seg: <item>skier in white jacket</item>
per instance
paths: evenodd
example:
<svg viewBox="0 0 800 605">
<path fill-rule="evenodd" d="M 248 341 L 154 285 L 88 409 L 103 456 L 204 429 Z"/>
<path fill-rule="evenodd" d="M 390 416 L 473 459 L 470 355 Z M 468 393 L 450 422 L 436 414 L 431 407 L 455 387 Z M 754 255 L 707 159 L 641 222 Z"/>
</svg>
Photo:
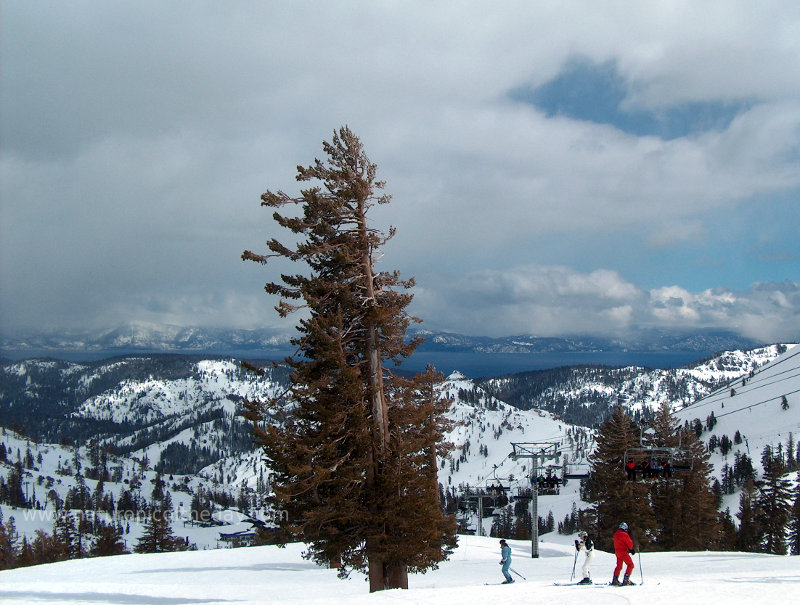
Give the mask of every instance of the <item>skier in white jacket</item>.
<svg viewBox="0 0 800 605">
<path fill-rule="evenodd" d="M 595 555 L 593 542 L 585 531 L 581 531 L 578 535 L 578 539 L 575 542 L 577 553 L 584 549 L 585 557 L 582 568 L 583 578 L 578 584 L 591 584 L 592 582 L 590 576 L 590 568 Z"/>
</svg>

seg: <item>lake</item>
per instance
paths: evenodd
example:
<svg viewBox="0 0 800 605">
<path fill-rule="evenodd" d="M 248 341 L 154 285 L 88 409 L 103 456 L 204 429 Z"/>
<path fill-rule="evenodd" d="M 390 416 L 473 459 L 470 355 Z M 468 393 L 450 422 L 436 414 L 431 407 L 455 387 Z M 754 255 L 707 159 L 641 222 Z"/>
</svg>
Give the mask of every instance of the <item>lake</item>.
<svg viewBox="0 0 800 605">
<path fill-rule="evenodd" d="M 456 370 L 470 378 L 493 376 L 566 366 L 583 365 L 627 366 L 634 365 L 658 369 L 683 367 L 706 357 L 710 354 L 693 351 L 656 352 L 641 351 L 637 352 L 562 352 L 554 353 L 496 354 L 465 352 L 417 352 L 402 365 L 401 369 L 417 372 L 424 371 L 427 364 L 433 364 L 437 370 L 447 375 Z"/>
<path fill-rule="evenodd" d="M 646 351 L 626 352 L 577 352 L 519 353 L 515 354 L 462 352 L 421 351 L 416 353 L 402 364 L 401 369 L 411 372 L 423 372 L 427 364 L 431 364 L 446 375 L 458 371 L 470 378 L 493 376 L 566 366 L 585 365 L 627 366 L 634 365 L 652 368 L 670 368 L 681 367 L 707 357 L 708 353 L 692 351 L 650 352 Z M 280 359 L 291 351 L 258 352 L 248 350 L 244 351 L 173 352 L 153 351 L 27 351 L 23 354 L 12 351 L 3 351 L 3 356 L 12 359 L 43 356 L 80 362 L 96 361 L 118 355 L 182 354 L 195 356 L 210 355 L 230 356 L 245 359 Z"/>
</svg>

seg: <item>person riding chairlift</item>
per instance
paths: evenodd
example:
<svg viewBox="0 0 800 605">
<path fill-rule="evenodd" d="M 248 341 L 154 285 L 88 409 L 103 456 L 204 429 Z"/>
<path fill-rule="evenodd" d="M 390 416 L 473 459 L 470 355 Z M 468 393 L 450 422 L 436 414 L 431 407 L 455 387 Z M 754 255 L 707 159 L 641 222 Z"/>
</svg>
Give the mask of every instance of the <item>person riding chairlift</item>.
<svg viewBox="0 0 800 605">
<path fill-rule="evenodd" d="M 625 464 L 627 476 L 627 480 L 636 481 L 636 463 L 632 460 L 627 460 L 629 461 Z"/>
</svg>

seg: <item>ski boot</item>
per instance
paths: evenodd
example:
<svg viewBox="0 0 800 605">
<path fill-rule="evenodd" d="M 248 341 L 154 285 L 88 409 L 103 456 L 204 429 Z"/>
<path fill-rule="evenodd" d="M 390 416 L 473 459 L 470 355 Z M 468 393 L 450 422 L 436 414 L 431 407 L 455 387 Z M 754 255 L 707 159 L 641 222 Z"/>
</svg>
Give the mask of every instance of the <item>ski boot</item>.
<svg viewBox="0 0 800 605">
<path fill-rule="evenodd" d="M 628 574 L 626 574 L 621 585 L 625 586 L 626 585 L 634 585 L 634 584 L 633 581 L 632 583 Z"/>
<path fill-rule="evenodd" d="M 588 577 L 584 577 L 581 581 L 578 582 L 579 585 L 585 585 L 592 584 L 592 583 L 591 579 L 587 576 Z"/>
<path fill-rule="evenodd" d="M 611 585 L 617 586 L 621 585 L 620 581 L 619 580 L 615 575 L 612 580 Z"/>
</svg>

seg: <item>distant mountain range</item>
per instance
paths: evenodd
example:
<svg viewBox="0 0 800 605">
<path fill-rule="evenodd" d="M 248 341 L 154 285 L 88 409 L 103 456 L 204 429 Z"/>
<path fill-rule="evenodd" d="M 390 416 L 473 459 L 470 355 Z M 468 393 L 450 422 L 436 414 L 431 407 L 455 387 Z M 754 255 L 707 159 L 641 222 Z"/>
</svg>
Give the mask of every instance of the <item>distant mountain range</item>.
<svg viewBox="0 0 800 605">
<path fill-rule="evenodd" d="M 91 355 L 104 356 L 143 352 L 194 353 L 262 357 L 271 357 L 289 352 L 292 333 L 268 328 L 247 330 L 186 327 L 140 323 L 134 323 L 112 329 L 92 331 L 7 335 L 0 336 L 0 353 L 8 357 Z M 726 350 L 749 349 L 764 344 L 728 331 L 700 330 L 689 332 L 674 332 L 659 330 L 642 330 L 630 335 L 615 337 L 593 336 L 544 337 L 525 335 L 494 338 L 485 336 L 474 336 L 438 331 L 423 330 L 418 333 L 426 338 L 419 352 L 439 352 L 493 354 L 529 354 L 579 352 L 607 353 L 612 352 L 696 352 L 699 357 Z"/>
<path fill-rule="evenodd" d="M 729 331 L 699 330 L 690 332 L 671 332 L 660 330 L 643 330 L 629 335 L 616 337 L 592 336 L 544 337 L 521 335 L 496 338 L 464 335 L 437 331 L 419 332 L 427 338 L 420 351 L 438 351 L 515 354 L 575 352 L 615 352 L 634 351 L 651 352 L 690 351 L 708 355 L 726 350 L 754 348 L 762 344 Z"/>
<path fill-rule="evenodd" d="M 0 336 L 0 350 L 4 355 L 18 358 L 31 355 L 92 354 L 103 356 L 145 352 L 184 353 L 206 353 L 223 355 L 252 353 L 258 355 L 289 350 L 290 334 L 274 329 L 228 329 L 187 327 L 141 323 L 137 322 L 107 330 L 51 332 L 34 333 Z"/>
</svg>

